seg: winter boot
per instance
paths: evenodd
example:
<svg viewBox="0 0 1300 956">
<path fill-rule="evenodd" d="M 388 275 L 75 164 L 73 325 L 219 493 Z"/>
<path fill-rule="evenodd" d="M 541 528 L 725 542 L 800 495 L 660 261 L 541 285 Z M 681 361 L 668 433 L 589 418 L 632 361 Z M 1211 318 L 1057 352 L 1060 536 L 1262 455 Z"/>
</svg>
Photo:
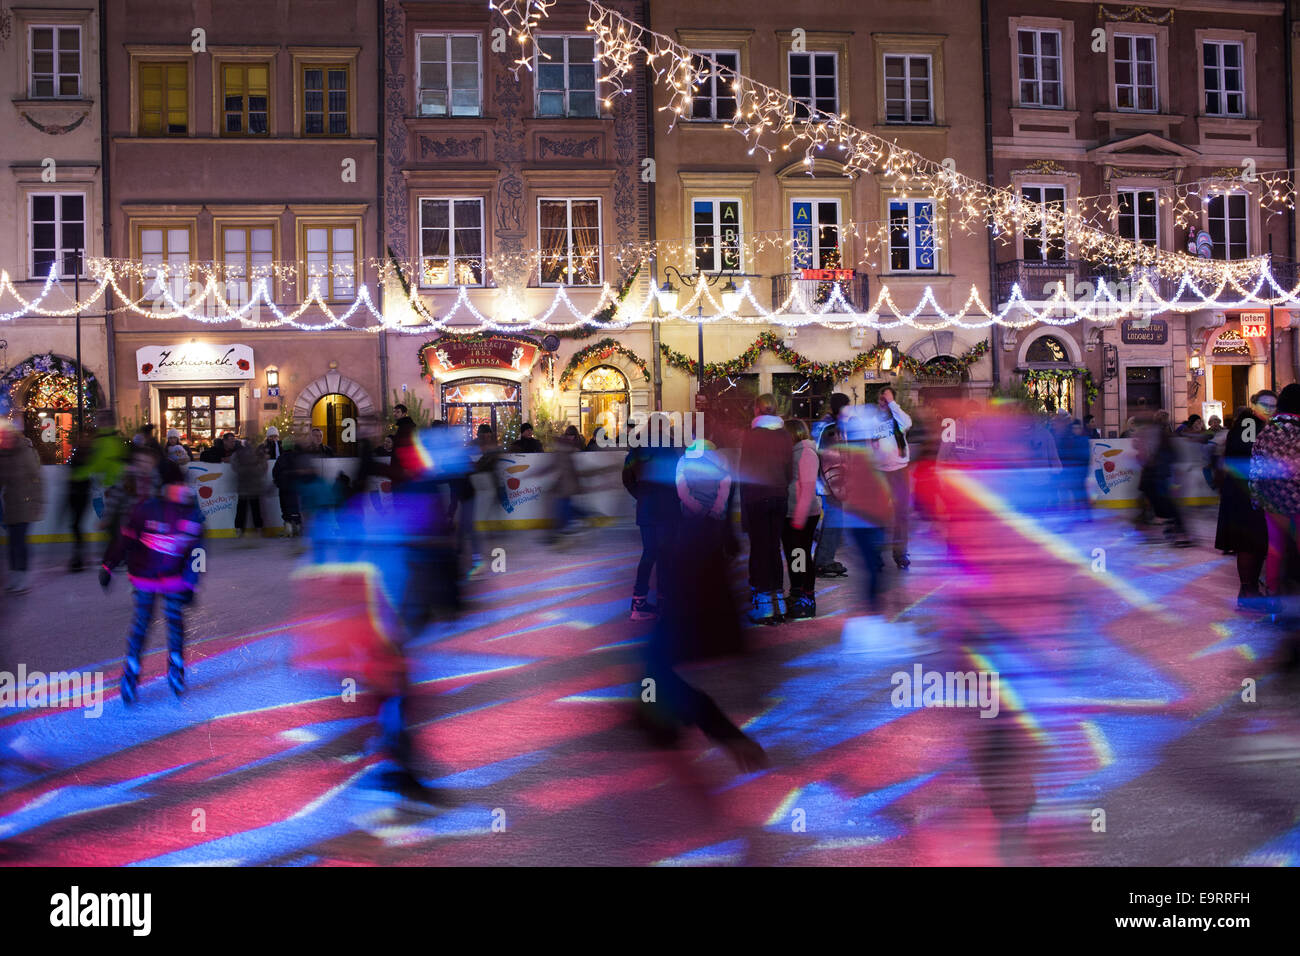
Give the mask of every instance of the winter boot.
<svg viewBox="0 0 1300 956">
<path fill-rule="evenodd" d="M 779 589 L 771 593 L 776 607 L 778 616 L 783 619 L 787 616 L 788 606 L 785 594 Z"/>
<path fill-rule="evenodd" d="M 654 605 L 650 603 L 647 596 L 643 595 L 634 595 L 631 602 L 631 608 L 629 618 L 634 621 L 652 620 L 656 618 L 658 614 L 658 610 Z"/>
<path fill-rule="evenodd" d="M 120 689 L 122 699 L 125 704 L 132 705 L 138 700 L 138 684 L 140 668 L 140 662 L 129 657 L 124 661 L 124 666 Z"/>
<path fill-rule="evenodd" d="M 169 654 L 168 683 L 175 695 L 179 697 L 185 691 L 185 680 L 183 660 L 180 654 L 174 652 Z"/>
<path fill-rule="evenodd" d="M 786 618 L 792 620 L 805 619 L 815 617 L 816 611 L 815 600 L 812 594 L 801 591 L 792 591 L 789 600 L 789 610 Z"/>
</svg>

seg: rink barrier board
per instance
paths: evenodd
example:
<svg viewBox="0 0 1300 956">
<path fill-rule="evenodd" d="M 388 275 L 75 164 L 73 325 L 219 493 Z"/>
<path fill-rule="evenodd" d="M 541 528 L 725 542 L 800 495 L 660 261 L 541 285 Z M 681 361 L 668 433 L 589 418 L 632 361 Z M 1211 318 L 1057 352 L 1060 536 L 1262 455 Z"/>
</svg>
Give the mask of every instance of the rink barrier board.
<svg viewBox="0 0 1300 956">
<path fill-rule="evenodd" d="M 551 455 L 509 454 L 502 457 L 503 478 L 507 483 L 507 512 L 498 499 L 488 475 L 474 475 L 477 531 L 544 530 L 553 524 L 550 490 L 555 479 Z M 574 499 L 593 515 L 588 520 L 589 526 L 602 527 L 635 523 L 635 502 L 621 484 L 621 470 L 626 450 L 574 452 L 574 462 L 583 490 Z M 1140 467 L 1130 439 L 1093 439 L 1086 481 L 1090 502 L 1098 508 L 1135 508 Z M 233 537 L 236 493 L 233 469 L 228 465 L 191 462 L 187 476 L 198 489 L 205 518 L 205 535 L 216 538 Z M 28 529 L 32 543 L 68 543 L 74 539 L 60 519 L 68 469 L 64 466 L 43 466 L 45 514 Z M 1205 445 L 1178 440 L 1179 461 L 1175 468 L 1176 500 L 1187 505 L 1218 504 L 1218 494 L 1207 483 L 1202 472 Z M 274 537 L 284 525 L 267 463 L 267 493 L 261 498 L 265 537 Z M 97 524 L 103 509 L 102 490 L 96 487 L 82 527 L 88 541 L 107 540 Z M 355 476 L 358 459 L 318 459 L 317 466 L 323 481 L 331 484 L 340 470 Z M 367 513 L 390 505 L 391 497 L 384 481 L 372 478 L 364 494 Z M 723 452 L 734 464 L 735 452 L 728 450 Z"/>
</svg>

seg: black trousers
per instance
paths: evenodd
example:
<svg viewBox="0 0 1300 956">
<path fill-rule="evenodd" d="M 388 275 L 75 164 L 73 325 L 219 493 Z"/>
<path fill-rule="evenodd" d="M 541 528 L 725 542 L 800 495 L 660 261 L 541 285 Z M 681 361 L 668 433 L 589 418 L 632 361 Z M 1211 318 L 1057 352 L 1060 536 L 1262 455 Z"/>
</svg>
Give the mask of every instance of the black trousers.
<svg viewBox="0 0 1300 956">
<path fill-rule="evenodd" d="M 84 547 L 84 537 L 81 528 L 83 517 L 90 502 L 91 485 L 89 481 L 73 481 L 68 484 L 67 493 L 67 519 L 70 523 L 70 529 L 74 538 L 73 555 L 74 561 L 80 562 Z"/>
<path fill-rule="evenodd" d="M 782 534 L 782 543 L 789 575 L 791 592 L 799 591 L 810 596 L 814 594 L 816 578 L 815 565 L 812 559 L 812 549 L 815 532 L 821 516 L 817 515 L 810 515 L 802 529 L 795 529 L 787 517 Z M 801 551 L 801 555 L 796 555 L 795 551 Z M 803 569 L 796 571 L 796 566 Z"/>
<path fill-rule="evenodd" d="M 643 549 L 637 568 L 636 577 L 634 585 L 634 596 L 641 597 L 647 596 L 649 592 L 650 575 L 660 557 L 660 528 L 654 524 L 639 525 Z M 664 587 L 660 584 L 661 593 Z"/>
<path fill-rule="evenodd" d="M 786 520 L 785 516 L 787 503 L 785 498 L 771 498 L 753 501 L 745 508 L 745 526 L 750 539 L 749 572 L 749 581 L 752 588 L 760 592 L 779 591 L 782 587 L 784 575 L 782 545 L 782 535 Z"/>
<path fill-rule="evenodd" d="M 260 498 L 253 496 L 239 496 L 237 503 L 235 521 L 235 529 L 244 530 L 246 512 L 251 509 L 254 527 L 259 530 L 263 528 L 263 523 Z"/>
</svg>

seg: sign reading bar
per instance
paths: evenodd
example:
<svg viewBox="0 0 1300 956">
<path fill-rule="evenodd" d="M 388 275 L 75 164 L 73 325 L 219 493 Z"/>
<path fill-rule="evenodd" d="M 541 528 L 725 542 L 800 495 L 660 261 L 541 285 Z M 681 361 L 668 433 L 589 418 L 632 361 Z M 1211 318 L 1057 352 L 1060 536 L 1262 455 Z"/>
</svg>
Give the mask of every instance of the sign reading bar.
<svg viewBox="0 0 1300 956">
<path fill-rule="evenodd" d="M 1242 312 L 1239 317 L 1243 338 L 1263 338 L 1268 336 L 1268 329 L 1267 312 Z"/>
<path fill-rule="evenodd" d="M 164 347 L 148 346 L 136 349 L 138 381 L 182 381 L 249 380 L 254 377 L 254 351 L 247 345 L 203 342 Z"/>
<path fill-rule="evenodd" d="M 805 280 L 845 282 L 850 281 L 854 278 L 855 270 L 851 269 L 820 269 L 806 268 L 801 270 L 801 278 Z"/>
<path fill-rule="evenodd" d="M 531 370 L 538 353 L 538 345 L 526 341 L 503 337 L 489 337 L 460 342 L 453 338 L 444 338 L 425 346 L 423 353 L 426 366 L 435 375 L 468 368 L 507 370 L 526 373 Z"/>
<path fill-rule="evenodd" d="M 1121 324 L 1121 341 L 1125 344 L 1150 345 L 1163 345 L 1167 343 L 1168 337 L 1168 325 L 1166 321 L 1161 319 L 1142 320 L 1141 324 L 1136 320 L 1124 320 Z"/>
</svg>

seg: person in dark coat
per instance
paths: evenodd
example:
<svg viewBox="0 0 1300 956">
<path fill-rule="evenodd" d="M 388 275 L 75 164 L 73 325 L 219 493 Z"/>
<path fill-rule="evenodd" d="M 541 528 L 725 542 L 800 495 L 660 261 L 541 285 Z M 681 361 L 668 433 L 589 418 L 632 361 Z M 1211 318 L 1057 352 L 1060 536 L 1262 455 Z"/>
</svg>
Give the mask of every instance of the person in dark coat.
<svg viewBox="0 0 1300 956">
<path fill-rule="evenodd" d="M 642 553 L 637 567 L 630 612 L 630 620 L 654 619 L 659 609 L 649 601 L 650 574 L 665 555 L 665 547 L 670 540 L 680 511 L 676 487 L 675 470 L 678 456 L 673 448 L 634 447 L 629 450 L 623 465 L 622 480 L 624 487 L 636 499 L 636 521 L 642 541 Z M 661 563 L 659 591 L 662 599 L 664 570 Z"/>
<path fill-rule="evenodd" d="M 757 397 L 754 406 L 755 416 L 741 446 L 739 471 L 743 525 L 750 539 L 749 574 L 753 607 L 750 619 L 755 623 L 778 623 L 783 620 L 786 609 L 783 590 L 784 564 L 781 540 L 787 509 L 787 492 L 792 476 L 793 466 L 790 438 L 785 430 L 783 418 L 776 414 L 775 396 L 765 394 Z"/>
<path fill-rule="evenodd" d="M 272 479 L 278 491 L 279 503 L 284 526 L 282 533 L 283 537 L 301 536 L 303 532 L 299 486 L 302 468 L 299 455 L 292 442 L 284 445 L 272 468 Z"/>
<path fill-rule="evenodd" d="M 509 447 L 509 451 L 513 453 L 540 453 L 544 450 L 542 444 L 534 435 L 534 429 L 531 423 L 526 422 L 521 425 L 519 436 Z"/>
<path fill-rule="evenodd" d="M 1276 395 L 1267 389 L 1252 397 L 1251 405 L 1239 410 L 1225 438 L 1223 456 L 1214 474 L 1221 496 L 1214 547 L 1235 556 L 1239 581 L 1238 609 L 1247 610 L 1251 603 L 1261 597 L 1259 588 L 1260 576 L 1268 550 L 1268 532 L 1264 512 L 1254 506 L 1249 489 L 1250 461 L 1255 437 L 1262 432 L 1276 406 Z"/>
</svg>

